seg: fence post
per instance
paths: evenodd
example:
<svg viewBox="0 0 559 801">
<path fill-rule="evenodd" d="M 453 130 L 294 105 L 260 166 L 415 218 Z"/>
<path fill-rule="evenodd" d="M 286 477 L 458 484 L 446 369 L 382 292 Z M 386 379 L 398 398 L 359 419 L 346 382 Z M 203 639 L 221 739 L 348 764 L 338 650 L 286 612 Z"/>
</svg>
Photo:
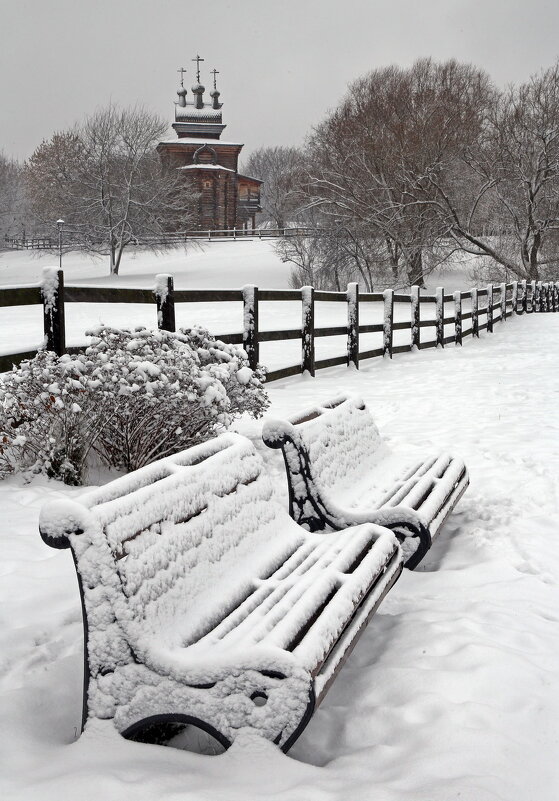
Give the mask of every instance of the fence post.
<svg viewBox="0 0 559 801">
<path fill-rule="evenodd" d="M 454 291 L 454 305 L 455 327 L 455 345 L 462 345 L 462 300 L 460 291 Z"/>
<path fill-rule="evenodd" d="M 550 311 L 550 286 L 548 281 L 544 285 L 544 310 L 546 313 Z"/>
<path fill-rule="evenodd" d="M 302 302 L 302 372 L 308 371 L 311 376 L 315 376 L 315 358 L 314 335 L 314 287 L 310 286 L 304 286 L 301 288 Z"/>
<path fill-rule="evenodd" d="M 259 332 L 258 287 L 253 285 L 247 285 L 242 288 L 243 300 L 243 347 L 247 354 L 250 368 L 255 370 L 259 360 Z"/>
<path fill-rule="evenodd" d="M 500 303 L 501 321 L 506 322 L 507 316 L 507 308 L 506 296 L 507 292 L 506 283 L 501 283 L 500 288 Z"/>
<path fill-rule="evenodd" d="M 531 282 L 531 300 L 530 305 L 531 309 L 531 313 L 534 313 L 536 310 L 536 303 L 537 285 L 535 280 L 534 280 L 532 281 Z"/>
<path fill-rule="evenodd" d="M 347 311 L 348 315 L 347 324 L 347 361 L 348 365 L 353 364 L 356 369 L 359 369 L 359 283 L 349 283 L 347 289 Z"/>
<path fill-rule="evenodd" d="M 537 280 L 536 285 L 536 310 L 539 314 L 542 312 L 542 282 Z"/>
<path fill-rule="evenodd" d="M 392 358 L 393 338 L 393 331 L 394 293 L 392 289 L 388 289 L 383 292 L 384 306 L 383 333 L 383 356 Z"/>
<path fill-rule="evenodd" d="M 43 314 L 45 341 L 45 350 L 54 351 L 59 357 L 65 353 L 65 325 L 64 302 L 64 280 L 63 271 L 56 268 L 44 268 L 41 284 L 41 292 L 43 303 Z"/>
<path fill-rule="evenodd" d="M 420 289 L 421 289 L 419 285 L 413 285 L 411 288 L 411 308 L 410 312 L 411 320 L 411 347 L 419 349 L 420 347 Z"/>
<path fill-rule="evenodd" d="M 471 293 L 471 300 L 472 322 L 472 337 L 479 337 L 479 309 L 478 292 L 477 288 L 472 288 Z"/>
<path fill-rule="evenodd" d="M 512 281 L 512 309 L 511 314 L 519 314 L 518 307 L 518 281 Z"/>
<path fill-rule="evenodd" d="M 487 332 L 492 334 L 493 330 L 493 285 L 491 284 L 487 286 Z"/>
<path fill-rule="evenodd" d="M 559 282 L 554 282 L 553 287 L 554 285 L 554 312 L 557 312 L 559 309 Z"/>
<path fill-rule="evenodd" d="M 535 313 L 538 311 L 537 304 L 538 306 L 538 286 L 537 281 L 532 281 L 532 297 L 531 302 L 532 312 Z"/>
<path fill-rule="evenodd" d="M 441 347 L 444 348 L 444 287 L 436 287 L 436 339 L 437 347 Z"/>
<path fill-rule="evenodd" d="M 528 288 L 527 281 L 524 279 L 522 282 L 522 290 L 521 309 L 521 313 L 528 313 Z"/>
<path fill-rule="evenodd" d="M 174 283 L 173 276 L 165 274 L 159 274 L 155 276 L 155 286 L 154 293 L 156 298 L 157 310 L 157 321 L 159 329 L 172 332 L 176 331 L 175 322 Z"/>
</svg>

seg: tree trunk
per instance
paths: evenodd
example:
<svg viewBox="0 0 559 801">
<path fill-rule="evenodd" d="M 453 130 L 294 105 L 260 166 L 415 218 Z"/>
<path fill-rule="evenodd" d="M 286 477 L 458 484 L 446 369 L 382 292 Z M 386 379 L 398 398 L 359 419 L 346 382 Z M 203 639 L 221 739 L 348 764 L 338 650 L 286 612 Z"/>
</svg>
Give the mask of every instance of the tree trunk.
<svg viewBox="0 0 559 801">
<path fill-rule="evenodd" d="M 413 252 L 412 253 L 407 266 L 408 279 L 411 286 L 417 285 L 423 288 L 425 287 L 423 270 L 422 250 L 420 249 Z"/>
<path fill-rule="evenodd" d="M 538 230 L 534 235 L 529 255 L 529 280 L 539 280 L 538 256 L 542 238 L 541 234 Z"/>
<path fill-rule="evenodd" d="M 118 251 L 116 259 L 115 270 L 114 274 L 117 275 L 119 274 L 119 270 L 122 257 L 125 245 L 121 244 L 118 249 Z"/>
<path fill-rule="evenodd" d="M 120 260 L 116 261 L 116 246 L 111 243 L 110 250 L 110 275 L 118 275 L 119 264 Z"/>
<path fill-rule="evenodd" d="M 389 236 L 386 236 L 385 239 L 389 255 L 390 265 L 392 272 L 394 283 L 397 284 L 399 275 L 399 256 L 398 247 L 397 243 L 393 243 Z"/>
<path fill-rule="evenodd" d="M 366 269 L 362 266 L 358 260 L 357 264 L 359 273 L 362 278 L 365 285 L 366 292 L 372 292 L 372 282 L 370 278 L 370 271 L 367 265 Z"/>
</svg>

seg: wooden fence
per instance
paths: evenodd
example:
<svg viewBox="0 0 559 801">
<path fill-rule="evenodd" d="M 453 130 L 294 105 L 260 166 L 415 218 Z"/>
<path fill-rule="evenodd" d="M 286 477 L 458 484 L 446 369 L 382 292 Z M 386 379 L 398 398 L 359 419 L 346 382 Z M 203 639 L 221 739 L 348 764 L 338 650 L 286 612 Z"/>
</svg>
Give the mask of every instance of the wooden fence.
<svg viewBox="0 0 559 801">
<path fill-rule="evenodd" d="M 129 243 L 128 247 L 143 247 L 176 246 L 184 243 L 189 240 L 205 240 L 209 241 L 220 240 L 254 239 L 287 238 L 295 236 L 308 236 L 322 232 L 323 229 L 304 227 L 286 227 L 282 228 L 253 228 L 209 229 L 205 230 L 199 229 L 173 233 L 163 233 L 159 235 L 149 235 L 136 237 Z M 30 238 L 4 236 L 5 248 L 15 250 L 27 249 L 52 250 L 59 250 L 58 235 L 51 236 L 45 236 Z M 72 230 L 64 229 L 64 251 L 82 249 L 91 244 L 102 244 L 102 242 L 84 241 L 83 234 Z"/>
<path fill-rule="evenodd" d="M 451 344 L 461 345 L 467 335 L 478 337 L 481 331 L 492 332 L 495 323 L 516 314 L 559 311 L 559 282 L 547 283 L 522 281 L 447 294 L 439 287 L 434 294 L 422 293 L 418 287 L 412 287 L 409 295 L 387 290 L 381 293 L 360 293 L 358 283 L 349 284 L 347 292 L 320 291 L 310 287 L 294 290 L 266 290 L 250 285 L 240 289 L 217 290 L 209 289 L 175 290 L 172 276 L 157 276 L 156 290 L 124 288 L 64 286 L 63 271 L 48 268 L 42 285 L 17 288 L 0 288 L 0 307 L 43 304 L 45 347 L 59 354 L 78 351 L 83 348 L 65 348 L 65 304 L 70 303 L 119 303 L 152 304 L 157 312 L 157 324 L 160 329 L 175 331 L 175 304 L 205 302 L 217 303 L 241 301 L 243 305 L 243 324 L 240 333 L 215 335 L 226 343 L 243 345 L 253 368 L 259 360 L 259 345 L 264 342 L 301 340 L 301 360 L 296 364 L 267 372 L 267 382 L 308 371 L 314 377 L 316 370 L 343 364 L 359 366 L 360 361 L 380 356 L 391 357 L 396 353 Z M 261 331 L 259 325 L 259 304 L 264 301 L 301 303 L 302 321 L 299 328 Z M 341 326 L 315 327 L 315 304 L 319 302 L 339 302 L 347 305 L 347 323 Z M 347 337 L 347 348 L 345 354 L 323 359 L 315 359 L 315 340 L 320 337 Z M 369 304 L 382 304 L 382 323 L 360 324 L 360 312 Z M 34 356 L 36 351 L 23 351 L 0 356 L 0 372 L 10 370 L 12 365 Z M 360 334 L 382 333 L 382 345 L 374 349 L 360 350 Z M 409 320 L 394 321 L 395 304 L 407 304 L 410 308 Z M 394 332 L 410 331 L 409 343 L 394 345 Z M 436 337 L 426 340 L 422 335 L 422 329 L 433 328 Z M 452 326 L 452 333 L 445 335 L 445 327 Z M 463 311 L 464 300 L 468 302 L 469 310 Z"/>
</svg>

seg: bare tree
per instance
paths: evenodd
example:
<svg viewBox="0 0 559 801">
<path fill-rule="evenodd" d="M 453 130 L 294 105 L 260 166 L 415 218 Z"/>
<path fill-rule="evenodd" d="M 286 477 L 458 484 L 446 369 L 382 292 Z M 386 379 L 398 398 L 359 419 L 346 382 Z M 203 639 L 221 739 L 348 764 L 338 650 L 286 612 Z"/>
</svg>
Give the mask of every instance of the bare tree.
<svg viewBox="0 0 559 801">
<path fill-rule="evenodd" d="M 344 100 L 313 133 L 310 140 L 311 175 L 309 194 L 311 204 L 321 205 L 330 218 L 342 217 L 347 224 L 358 225 L 377 241 L 377 251 L 384 254 L 383 261 L 391 265 L 393 283 L 404 282 L 422 284 L 426 270 L 424 255 L 427 249 L 434 253 L 436 244 L 448 236 L 453 224 L 452 215 L 439 202 L 435 180 L 446 173 L 455 162 L 459 153 L 477 140 L 493 90 L 486 75 L 476 68 L 451 61 L 438 65 L 430 59 L 422 59 L 406 70 L 394 66 L 376 70 L 353 84 Z M 431 258 L 430 269 L 437 262 Z"/>
<path fill-rule="evenodd" d="M 186 229 L 191 219 L 194 197 L 178 171 L 170 171 L 163 166 L 154 148 L 168 127 L 162 119 L 140 107 L 121 110 L 112 105 L 95 113 L 71 131 L 56 134 L 38 148 L 26 164 L 26 173 L 33 210 L 38 218 L 46 222 L 62 217 L 69 231 L 79 232 L 82 247 L 92 252 L 110 255 L 110 274 L 118 274 L 123 252 L 128 245 L 143 237 L 163 234 L 167 230 Z"/>
<path fill-rule="evenodd" d="M 469 180 L 460 187 L 450 180 L 451 175 L 429 177 L 442 215 L 451 220 L 450 233 L 461 250 L 477 255 L 490 257 L 485 263 L 487 277 L 505 279 L 511 274 L 522 279 L 537 280 L 543 277 L 557 277 L 559 258 L 559 63 L 518 86 L 513 86 L 496 98 L 488 108 L 480 138 L 473 147 L 464 150 L 457 171 L 468 172 Z"/>
<path fill-rule="evenodd" d="M 262 212 L 265 220 L 270 221 L 279 229 L 283 229 L 297 214 L 301 204 L 301 186 L 305 179 L 305 171 L 306 163 L 302 152 L 294 147 L 277 146 L 261 148 L 253 152 L 243 167 L 243 171 L 247 174 L 260 179 L 264 182 L 261 191 L 261 202 Z"/>
<path fill-rule="evenodd" d="M 25 238 L 24 196 L 22 174 L 22 167 L 18 162 L 0 153 L 0 245 L 5 236 L 11 236 L 21 238 Z"/>
<path fill-rule="evenodd" d="M 373 291 L 373 286 L 392 286 L 391 275 L 377 238 L 372 236 L 357 223 L 346 223 L 340 219 L 333 220 L 323 216 L 320 206 L 304 210 L 301 221 L 306 230 L 278 240 L 275 247 L 278 254 L 284 262 L 291 262 L 294 266 L 290 279 L 291 285 L 295 287 L 311 284 L 319 289 L 340 291 L 345 289 L 349 281 L 359 281 L 366 291 Z M 383 263 L 386 269 L 382 270 Z"/>
</svg>

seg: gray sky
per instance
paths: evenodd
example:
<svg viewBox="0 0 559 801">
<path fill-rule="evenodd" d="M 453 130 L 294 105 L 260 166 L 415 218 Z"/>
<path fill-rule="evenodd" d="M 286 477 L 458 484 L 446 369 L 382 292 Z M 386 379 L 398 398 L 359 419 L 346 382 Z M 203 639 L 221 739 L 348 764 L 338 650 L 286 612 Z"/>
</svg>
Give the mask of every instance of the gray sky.
<svg viewBox="0 0 559 801">
<path fill-rule="evenodd" d="M 198 53 L 207 60 L 202 64 L 202 83 L 211 88 L 209 70 L 217 67 L 226 129 L 222 138 L 245 143 L 244 157 L 256 146 L 280 144 L 301 145 L 307 133 L 343 95 L 348 83 L 373 68 L 393 63 L 408 66 L 418 57 L 431 56 L 440 60 L 452 57 L 484 67 L 498 84 L 521 81 L 541 68 L 552 64 L 559 55 L 559 4 L 554 0 L 273 0 L 60 0 L 1 0 L 2 45 L 0 49 L 0 149 L 7 155 L 26 158 L 39 143 L 110 100 L 122 105 L 140 102 L 172 121 L 180 65 L 188 69 L 185 86 L 192 86 L 195 66 L 190 60 Z"/>
</svg>

